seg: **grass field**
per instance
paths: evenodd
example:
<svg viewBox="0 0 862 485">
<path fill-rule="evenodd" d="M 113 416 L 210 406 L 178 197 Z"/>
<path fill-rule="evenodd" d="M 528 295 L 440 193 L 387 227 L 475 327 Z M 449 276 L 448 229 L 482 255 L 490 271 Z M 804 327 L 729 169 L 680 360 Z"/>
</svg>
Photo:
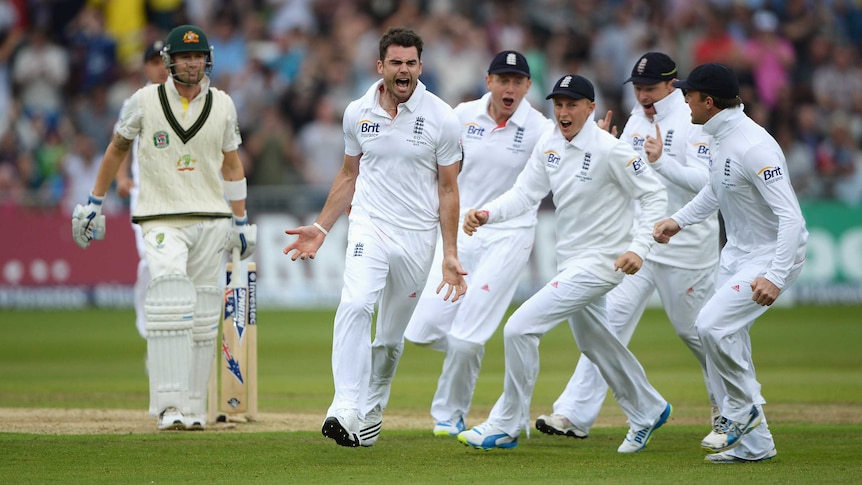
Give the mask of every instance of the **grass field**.
<svg viewBox="0 0 862 485">
<path fill-rule="evenodd" d="M 630 457 L 615 452 L 626 431 L 625 419 L 612 399 L 607 399 L 599 423 L 586 441 L 546 436 L 534 431 L 513 450 L 477 451 L 431 435 L 428 411 L 443 355 L 408 344 L 395 380 L 380 442 L 368 449 L 343 449 L 321 436 L 318 429 L 332 396 L 330 366 L 331 320 L 334 312 L 260 311 L 260 405 L 265 421 L 230 430 L 211 430 L 201 433 L 154 433 L 155 423 L 146 419 L 147 391 L 143 362 L 145 343 L 135 334 L 132 310 L 64 312 L 3 311 L 0 344 L 0 482 L 5 483 L 430 483 L 449 482 L 486 483 L 721 483 L 860 483 L 862 472 L 862 307 L 809 308 L 772 308 L 752 329 L 755 362 L 768 404 L 765 408 L 779 453 L 775 460 L 754 465 L 722 466 L 705 464 L 698 442 L 707 433 L 708 407 L 698 367 L 659 311 L 649 310 L 631 344 L 652 382 L 675 407 L 670 423 L 656 433 L 647 450 Z M 532 402 L 532 417 L 547 412 L 568 379 L 579 354 L 567 327 L 563 324 L 542 339 L 542 368 Z M 38 432 L 13 432 L 21 408 L 33 409 L 32 413 L 69 410 L 124 410 L 145 424 L 145 431 L 121 420 L 110 433 L 94 421 L 91 432 L 64 435 L 60 428 L 41 427 Z M 468 425 L 483 421 L 503 387 L 502 341 L 499 332 L 489 344 Z"/>
</svg>

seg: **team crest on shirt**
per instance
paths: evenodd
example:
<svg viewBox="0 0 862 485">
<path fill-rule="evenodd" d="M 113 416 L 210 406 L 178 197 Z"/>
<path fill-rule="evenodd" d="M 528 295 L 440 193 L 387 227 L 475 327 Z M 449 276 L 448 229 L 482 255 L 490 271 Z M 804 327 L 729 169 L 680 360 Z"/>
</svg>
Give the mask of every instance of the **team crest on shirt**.
<svg viewBox="0 0 862 485">
<path fill-rule="evenodd" d="M 159 233 L 155 235 L 155 241 L 157 245 L 158 248 L 162 248 L 164 244 L 165 237 L 165 233 Z"/>
<path fill-rule="evenodd" d="M 665 134 L 664 146 L 669 147 L 671 146 L 673 141 L 673 137 L 675 130 L 671 129 Z"/>
<path fill-rule="evenodd" d="M 583 159 L 582 166 L 580 172 L 576 176 L 576 180 L 583 182 L 591 181 L 593 179 L 589 176 L 589 172 L 591 163 L 591 152 L 586 152 Z"/>
<path fill-rule="evenodd" d="M 415 146 L 425 146 L 429 144 L 423 137 L 424 133 L 424 129 L 425 119 L 423 116 L 417 116 L 414 121 L 412 134 L 412 138 L 408 139 L 407 141 Z"/>
<path fill-rule="evenodd" d="M 771 184 L 781 180 L 784 178 L 781 166 L 767 166 L 760 169 L 757 173 L 758 177 L 759 177 L 764 181 L 766 185 L 771 185 Z"/>
<path fill-rule="evenodd" d="M 516 154 L 524 153 L 525 151 L 522 145 L 525 133 L 525 129 L 523 127 L 519 127 L 516 131 L 512 142 L 512 146 L 508 147 L 508 149 L 511 153 Z"/>
<path fill-rule="evenodd" d="M 187 154 L 180 157 L 177 161 L 177 170 L 181 172 L 186 171 L 191 171 L 195 170 L 197 161 L 191 157 L 192 156 Z"/>
<path fill-rule="evenodd" d="M 731 180 L 732 176 L 731 166 L 733 162 L 730 158 L 726 158 L 724 164 L 723 173 L 724 179 L 723 177 L 722 185 L 726 188 L 732 188 L 737 185 Z"/>
<path fill-rule="evenodd" d="M 163 131 L 157 131 L 153 136 L 153 141 L 155 148 L 162 149 L 168 147 L 169 143 L 169 136 L 167 132 Z"/>
</svg>

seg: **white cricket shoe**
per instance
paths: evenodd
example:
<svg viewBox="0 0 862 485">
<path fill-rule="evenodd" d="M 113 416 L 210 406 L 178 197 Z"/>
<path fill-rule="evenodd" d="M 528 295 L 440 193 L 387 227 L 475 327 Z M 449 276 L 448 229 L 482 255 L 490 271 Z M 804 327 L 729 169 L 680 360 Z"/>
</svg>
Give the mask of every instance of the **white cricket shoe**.
<svg viewBox="0 0 862 485">
<path fill-rule="evenodd" d="M 206 416 L 194 415 L 190 415 L 188 416 L 184 416 L 185 429 L 195 431 L 200 431 L 205 430 L 206 426 L 207 420 Z"/>
<path fill-rule="evenodd" d="M 457 437 L 462 432 L 466 430 L 466 426 L 463 417 L 459 417 L 457 420 L 437 421 L 434 427 L 433 432 L 434 436 L 447 437 Z"/>
<path fill-rule="evenodd" d="M 701 445 L 706 450 L 718 453 L 730 450 L 739 445 L 742 437 L 746 434 L 750 432 L 761 423 L 762 417 L 756 406 L 752 406 L 748 418 L 747 422 L 735 422 L 723 416 L 719 417 L 712 432 L 703 439 Z"/>
<path fill-rule="evenodd" d="M 536 429 L 543 433 L 551 435 L 562 435 L 582 439 L 587 438 L 588 432 L 576 426 L 566 417 L 560 414 L 554 414 L 550 415 L 542 415 L 537 418 L 535 425 Z"/>
<path fill-rule="evenodd" d="M 731 455 L 726 452 L 723 452 L 706 455 L 704 461 L 716 464 L 728 464 L 749 463 L 753 463 L 770 460 L 777 456 L 777 452 L 773 447 L 764 457 L 751 459 L 749 458 L 743 458 Z"/>
<path fill-rule="evenodd" d="M 625 439 L 618 448 L 618 453 L 635 453 L 645 448 L 651 438 L 653 432 L 665 424 L 672 413 L 672 406 L 668 403 L 665 409 L 654 424 L 649 427 L 637 430 L 630 428 Z"/>
<path fill-rule="evenodd" d="M 507 449 L 516 447 L 518 444 L 518 438 L 514 438 L 505 433 L 494 425 L 488 422 L 486 422 L 458 434 L 458 441 L 464 444 L 480 449 L 488 450 L 496 448 L 502 448 Z"/>
<path fill-rule="evenodd" d="M 340 446 L 353 447 L 359 447 L 361 442 L 359 435 L 359 420 L 355 410 L 343 409 L 339 409 L 332 415 L 326 417 L 322 427 L 322 434 L 326 437 L 332 439 Z"/>
<path fill-rule="evenodd" d="M 185 430 L 186 428 L 183 414 L 173 407 L 168 407 L 161 412 L 158 418 L 158 430 Z"/>
<path fill-rule="evenodd" d="M 375 444 L 379 437 L 382 427 L 382 411 L 379 404 L 366 414 L 365 419 L 360 422 L 360 436 L 361 446 L 365 447 L 369 447 Z"/>
</svg>

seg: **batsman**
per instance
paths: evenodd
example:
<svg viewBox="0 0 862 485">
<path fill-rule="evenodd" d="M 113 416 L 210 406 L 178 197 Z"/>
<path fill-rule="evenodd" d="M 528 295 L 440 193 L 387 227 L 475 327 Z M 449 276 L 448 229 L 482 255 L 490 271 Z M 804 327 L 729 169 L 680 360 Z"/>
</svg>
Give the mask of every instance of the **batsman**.
<svg viewBox="0 0 862 485">
<path fill-rule="evenodd" d="M 213 51 L 204 32 L 194 25 L 182 25 L 169 32 L 161 56 L 171 74 L 164 84 L 152 84 L 138 90 L 126 101 L 116 132 L 101 161 L 97 178 L 86 205 L 77 205 L 72 216 L 73 241 L 85 250 L 93 240 L 105 237 L 105 224 L 101 212 L 104 197 L 136 137 L 141 137 L 137 152 L 140 168 L 139 201 L 132 214 L 132 222 L 140 225 L 144 235 L 146 259 L 153 277 L 147 290 L 145 308 L 151 416 L 158 417 L 159 430 L 200 430 L 206 427 L 208 385 L 224 297 L 218 286 L 224 251 L 238 252 L 243 260 L 252 255 L 256 244 L 257 226 L 248 224 L 246 209 L 247 182 L 238 152 L 241 141 L 235 105 L 227 94 L 209 85 L 213 62 Z"/>
</svg>

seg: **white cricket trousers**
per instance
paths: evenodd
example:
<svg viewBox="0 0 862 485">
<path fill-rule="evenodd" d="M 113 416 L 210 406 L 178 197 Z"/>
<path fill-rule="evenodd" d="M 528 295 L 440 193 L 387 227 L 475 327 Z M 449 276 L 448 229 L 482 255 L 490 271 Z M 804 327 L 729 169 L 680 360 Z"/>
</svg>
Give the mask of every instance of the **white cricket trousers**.
<svg viewBox="0 0 862 485">
<path fill-rule="evenodd" d="M 714 292 L 717 264 L 704 269 L 684 269 L 646 260 L 639 271 L 632 275 L 626 275 L 621 283 L 607 294 L 608 323 L 624 345 L 628 345 L 650 299 L 653 292 L 657 291 L 667 315 L 677 334 L 688 347 L 700 365 L 711 402 L 714 401 L 706 375 L 706 357 L 695 326 L 695 322 L 700 309 Z M 574 372 L 564 391 L 553 405 L 553 413 L 565 416 L 580 429 L 589 431 L 597 419 L 607 392 L 608 387 L 597 367 L 582 353 Z"/>
<path fill-rule="evenodd" d="M 231 218 L 214 218 L 204 220 L 184 227 L 162 226 L 156 225 L 148 229 L 144 237 L 147 264 L 153 279 L 166 274 L 180 274 L 187 275 L 196 287 L 207 286 L 218 286 L 224 251 L 230 234 Z"/>
<path fill-rule="evenodd" d="M 764 275 L 770 260 L 727 263 L 722 262 L 717 280 L 715 293 L 705 305 L 698 317 L 696 326 L 705 350 L 707 359 L 707 371 L 721 414 L 734 421 L 746 422 L 752 405 L 760 406 L 766 402 L 761 393 L 761 385 L 757 380 L 752 357 L 752 348 L 749 332 L 756 319 L 767 311 L 769 307 L 760 305 L 753 301 L 751 285 L 755 278 Z M 728 453 L 745 458 L 764 456 L 775 446 L 763 414 L 763 423 L 741 439 L 741 445 Z M 793 267 L 785 282 L 783 292 L 794 283 L 802 269 L 803 263 L 799 262 Z"/>
<path fill-rule="evenodd" d="M 327 415 L 332 415 L 338 410 L 355 410 L 361 419 L 376 406 L 385 411 L 389 397 L 391 382 L 404 347 L 403 335 L 426 281 L 434 253 L 438 230 L 414 231 L 402 229 L 377 220 L 372 220 L 355 210 L 350 214 L 343 287 L 341 298 L 334 320 L 332 355 L 332 366 L 335 394 Z M 375 304 L 378 308 L 374 341 L 369 341 Z"/>
<path fill-rule="evenodd" d="M 436 290 L 442 278 L 442 245 L 439 239 L 434 261 L 422 296 L 405 333 L 406 340 L 446 353 L 431 407 L 431 416 L 437 421 L 456 421 L 460 418 L 466 418 L 470 408 L 484 353 L 484 345 L 493 336 L 510 304 L 532 249 L 535 231 L 533 227 L 498 229 L 491 225 L 469 237 L 459 230 L 458 245 L 459 260 L 467 273 L 465 278 L 469 291 L 456 302 L 447 301 Z"/>
<path fill-rule="evenodd" d="M 579 349 L 594 362 L 613 392 L 615 398 L 628 418 L 631 427 L 637 429 L 652 426 L 666 407 L 667 402 L 649 383 L 643 369 L 635 357 L 608 326 L 605 305 L 605 296 L 616 284 L 601 280 L 580 267 L 566 269 L 515 311 L 504 326 L 505 363 L 506 369 L 503 393 L 494 406 L 487 420 L 511 436 L 516 438 L 522 430 L 529 429 L 530 415 L 530 401 L 539 371 L 539 339 L 567 318 Z"/>
</svg>

